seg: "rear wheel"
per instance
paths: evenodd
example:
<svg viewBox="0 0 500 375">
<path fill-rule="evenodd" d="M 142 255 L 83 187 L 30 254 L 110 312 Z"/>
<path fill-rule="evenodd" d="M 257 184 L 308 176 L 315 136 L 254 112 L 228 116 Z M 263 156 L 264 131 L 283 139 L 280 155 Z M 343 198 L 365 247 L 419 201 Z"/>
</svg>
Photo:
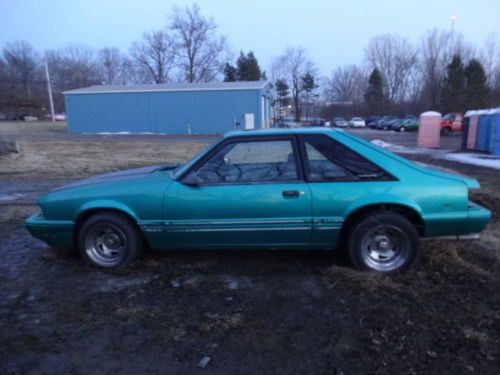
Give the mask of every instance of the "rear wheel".
<svg viewBox="0 0 500 375">
<path fill-rule="evenodd" d="M 129 265 L 139 258 L 143 248 L 142 238 L 135 224 L 128 218 L 120 214 L 112 212 L 105 212 L 95 214 L 85 221 L 79 232 L 78 239 L 78 245 L 81 256 L 87 263 L 93 266 L 103 268 L 117 268 Z"/>
<path fill-rule="evenodd" d="M 400 132 L 405 132 L 406 130 L 406 128 L 404 126 L 400 126 L 399 131 Z"/>
<path fill-rule="evenodd" d="M 359 220 L 352 228 L 348 237 L 348 241 L 347 245 L 349 257 L 354 267 L 361 270 L 374 271 L 382 273 L 393 273 L 400 272 L 408 268 L 415 262 L 418 257 L 419 251 L 419 238 L 418 233 L 413 224 L 403 216 L 394 212 L 384 211 L 380 211 L 366 216 Z"/>
</svg>

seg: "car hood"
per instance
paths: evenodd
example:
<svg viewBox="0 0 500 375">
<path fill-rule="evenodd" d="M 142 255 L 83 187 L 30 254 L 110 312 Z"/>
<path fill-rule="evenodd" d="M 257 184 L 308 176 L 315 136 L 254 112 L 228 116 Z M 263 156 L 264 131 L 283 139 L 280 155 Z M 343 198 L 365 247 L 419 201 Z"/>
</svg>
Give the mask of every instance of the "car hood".
<svg viewBox="0 0 500 375">
<path fill-rule="evenodd" d="M 137 168 L 114 172 L 104 174 L 95 176 L 82 180 L 74 182 L 52 190 L 53 191 L 58 191 L 67 189 L 72 188 L 105 183 L 112 182 L 136 180 L 145 178 L 151 174 L 156 171 L 165 171 L 173 169 L 179 165 L 155 165 L 157 166 L 152 166 Z"/>
</svg>

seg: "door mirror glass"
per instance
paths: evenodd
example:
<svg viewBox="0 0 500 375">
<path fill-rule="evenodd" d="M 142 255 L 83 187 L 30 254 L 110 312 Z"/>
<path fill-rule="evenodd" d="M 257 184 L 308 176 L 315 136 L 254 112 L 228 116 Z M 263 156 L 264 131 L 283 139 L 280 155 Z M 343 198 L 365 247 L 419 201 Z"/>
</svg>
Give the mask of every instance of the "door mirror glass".
<svg viewBox="0 0 500 375">
<path fill-rule="evenodd" d="M 185 177 L 183 178 L 181 182 L 185 185 L 194 187 L 197 186 L 201 185 L 203 182 L 203 180 L 195 171 L 190 173 Z"/>
</svg>

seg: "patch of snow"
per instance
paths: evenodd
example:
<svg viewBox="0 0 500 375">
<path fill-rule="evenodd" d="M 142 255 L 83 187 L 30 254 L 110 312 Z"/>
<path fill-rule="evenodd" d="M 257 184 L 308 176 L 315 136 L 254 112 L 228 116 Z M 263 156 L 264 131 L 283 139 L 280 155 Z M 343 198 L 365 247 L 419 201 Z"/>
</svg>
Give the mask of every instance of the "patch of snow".
<svg viewBox="0 0 500 375">
<path fill-rule="evenodd" d="M 120 134 L 127 135 L 132 134 L 130 132 L 126 131 L 119 131 L 121 132 L 117 132 L 116 134 Z"/>
<path fill-rule="evenodd" d="M 374 140 L 372 140 L 371 143 L 382 148 L 387 149 L 391 148 L 392 149 L 402 149 L 405 147 L 398 145 L 397 145 L 380 140 L 376 139 Z"/>
<path fill-rule="evenodd" d="M 432 116 L 433 117 L 438 116 L 442 116 L 441 113 L 434 111 L 428 111 L 423 113 L 419 116 L 422 117 Z"/>
<path fill-rule="evenodd" d="M 475 165 L 485 167 L 492 168 L 500 170 L 500 158 L 498 157 L 490 156 L 482 154 L 470 153 L 446 153 L 444 156 L 445 159 L 462 163 Z"/>
</svg>

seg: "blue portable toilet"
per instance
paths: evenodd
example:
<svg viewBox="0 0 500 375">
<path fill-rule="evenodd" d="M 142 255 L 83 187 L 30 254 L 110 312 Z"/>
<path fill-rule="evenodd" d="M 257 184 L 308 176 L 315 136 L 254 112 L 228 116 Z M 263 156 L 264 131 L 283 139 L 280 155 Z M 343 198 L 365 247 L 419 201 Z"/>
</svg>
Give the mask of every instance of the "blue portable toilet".
<svg viewBox="0 0 500 375">
<path fill-rule="evenodd" d="M 493 152 L 493 145 L 495 137 L 494 116 L 493 111 L 487 111 L 479 116 L 476 143 L 476 150 L 491 153 Z"/>
<path fill-rule="evenodd" d="M 495 131 L 495 145 L 494 154 L 500 156 L 500 108 L 497 108 L 494 112 L 495 123 L 494 127 L 496 128 Z"/>
</svg>

